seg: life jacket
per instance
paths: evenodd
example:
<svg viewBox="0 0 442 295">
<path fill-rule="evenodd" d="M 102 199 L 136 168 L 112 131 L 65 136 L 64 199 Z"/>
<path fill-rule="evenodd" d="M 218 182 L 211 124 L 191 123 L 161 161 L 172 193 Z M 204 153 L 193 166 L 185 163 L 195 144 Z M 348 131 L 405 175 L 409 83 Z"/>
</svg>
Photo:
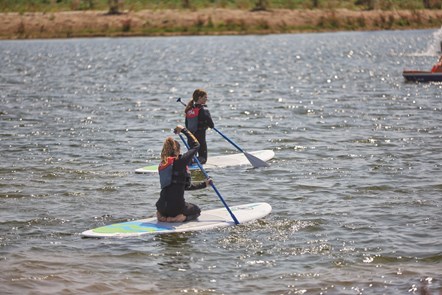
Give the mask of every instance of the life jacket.
<svg viewBox="0 0 442 295">
<path fill-rule="evenodd" d="M 198 119 L 199 113 L 202 108 L 202 106 L 194 106 L 193 108 L 189 110 L 186 114 L 187 123 L 186 126 L 189 131 L 193 133 L 195 133 L 198 129 Z"/>
<path fill-rule="evenodd" d="M 182 172 L 174 171 L 173 166 L 173 164 L 176 158 L 174 157 L 168 157 L 167 159 L 167 163 L 165 164 L 160 164 L 158 167 L 160 181 L 161 189 L 163 189 L 168 186 L 175 183 L 178 184 L 183 184 L 187 185 L 188 182 L 190 182 L 190 174 L 187 167 L 185 172 Z"/>
</svg>

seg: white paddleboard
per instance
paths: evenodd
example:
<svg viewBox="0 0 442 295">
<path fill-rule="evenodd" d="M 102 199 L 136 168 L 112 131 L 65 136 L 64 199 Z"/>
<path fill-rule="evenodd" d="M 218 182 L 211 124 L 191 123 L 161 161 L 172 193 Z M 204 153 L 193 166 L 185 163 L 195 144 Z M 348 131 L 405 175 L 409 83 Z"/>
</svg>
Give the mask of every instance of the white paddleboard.
<svg viewBox="0 0 442 295">
<path fill-rule="evenodd" d="M 238 166 L 251 166 L 250 162 L 243 153 L 238 153 L 234 154 L 224 155 L 209 157 L 206 163 L 203 165 L 204 169 L 211 169 L 224 168 Z M 273 158 L 275 154 L 273 150 L 259 150 L 257 151 L 247 152 L 263 161 L 267 161 Z M 158 173 L 158 165 L 149 165 L 135 170 L 135 173 Z M 199 170 L 198 165 L 194 165 L 188 168 L 191 170 Z"/>
<path fill-rule="evenodd" d="M 221 208 L 209 210 L 203 210 L 197 220 L 180 223 L 176 223 L 158 222 L 156 217 L 108 225 L 85 231 L 81 235 L 84 237 L 103 238 L 108 237 L 135 237 L 148 234 L 156 234 L 173 233 L 195 231 L 206 230 L 220 227 L 233 226 L 235 224 L 226 208 Z M 264 217 L 270 213 L 272 209 L 268 203 L 252 203 L 248 204 L 240 205 L 229 207 L 240 224 L 252 221 Z"/>
</svg>

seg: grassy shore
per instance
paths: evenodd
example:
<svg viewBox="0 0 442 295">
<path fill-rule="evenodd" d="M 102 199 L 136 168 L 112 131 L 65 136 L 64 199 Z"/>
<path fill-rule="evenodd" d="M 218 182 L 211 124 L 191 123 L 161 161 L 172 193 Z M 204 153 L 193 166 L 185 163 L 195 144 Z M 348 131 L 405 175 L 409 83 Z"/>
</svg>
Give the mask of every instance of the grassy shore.
<svg viewBox="0 0 442 295">
<path fill-rule="evenodd" d="M 312 32 L 355 30 L 386 30 L 407 29 L 440 28 L 442 24 L 442 10 L 370 10 L 358 11 L 340 8 L 336 9 L 274 9 L 263 11 L 254 11 L 246 9 L 216 8 L 203 8 L 201 9 L 164 9 L 124 11 L 120 14 L 109 15 L 106 10 L 98 11 L 94 10 L 74 11 L 40 12 L 9 12 L 0 14 L 0 39 L 68 38 L 76 37 L 149 36 L 196 35 L 257 34 L 266 34 Z"/>
</svg>

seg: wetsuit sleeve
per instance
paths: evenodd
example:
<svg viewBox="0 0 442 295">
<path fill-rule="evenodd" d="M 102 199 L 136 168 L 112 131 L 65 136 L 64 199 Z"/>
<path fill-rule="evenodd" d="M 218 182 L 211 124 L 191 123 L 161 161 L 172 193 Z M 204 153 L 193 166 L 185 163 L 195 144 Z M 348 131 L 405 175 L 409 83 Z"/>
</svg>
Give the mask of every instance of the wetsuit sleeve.
<svg viewBox="0 0 442 295">
<path fill-rule="evenodd" d="M 205 182 L 201 182 L 201 183 L 194 184 L 192 183 L 188 188 L 187 186 L 185 190 L 196 190 L 200 189 L 205 188 L 207 187 Z"/>
<path fill-rule="evenodd" d="M 202 118 L 201 118 L 205 125 L 210 128 L 214 128 L 214 124 L 210 113 L 208 109 L 204 107 L 201 111 L 202 111 Z"/>
<path fill-rule="evenodd" d="M 185 128 L 180 131 L 187 137 L 189 145 L 189 150 L 185 153 L 178 159 L 175 161 L 174 166 L 182 166 L 184 167 L 189 164 L 194 156 L 197 152 L 200 146 L 199 142 L 198 141 L 192 133 Z"/>
</svg>

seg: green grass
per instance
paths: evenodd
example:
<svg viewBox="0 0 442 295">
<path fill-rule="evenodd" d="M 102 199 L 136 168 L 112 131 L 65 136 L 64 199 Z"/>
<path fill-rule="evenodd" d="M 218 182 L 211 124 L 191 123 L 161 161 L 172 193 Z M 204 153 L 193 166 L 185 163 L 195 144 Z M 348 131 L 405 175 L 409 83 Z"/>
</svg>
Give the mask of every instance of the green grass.
<svg viewBox="0 0 442 295">
<path fill-rule="evenodd" d="M 186 0 L 123 0 L 119 10 L 124 10 L 137 11 L 145 9 L 157 10 L 166 9 L 191 9 L 196 10 L 206 8 L 224 8 L 250 10 L 257 7 L 259 1 L 266 9 L 310 9 L 314 8 L 323 9 L 337 9 L 344 8 L 353 10 L 380 9 L 386 10 L 403 9 L 416 10 L 425 8 L 422 0 L 380 0 L 376 1 L 370 0 L 271 0 Z M 50 12 L 80 10 L 109 10 L 109 0 L 0 0 L 0 12 Z M 438 9 L 442 8 L 442 0 L 429 0 L 430 8 Z"/>
<path fill-rule="evenodd" d="M 342 8 L 358 11 L 367 10 L 369 0 L 327 0 L 262 0 L 267 9 L 312 9 L 316 1 L 318 9 L 322 9 L 320 19 L 312 23 L 297 26 L 282 22 L 276 24 L 263 19 L 262 21 L 249 23 L 241 19 L 229 18 L 217 21 L 201 16 L 186 25 L 176 23 L 172 21 L 155 24 L 146 19 L 141 26 L 137 24 L 137 19 L 131 19 L 129 13 L 119 25 L 103 24 L 91 27 L 77 27 L 65 26 L 61 30 L 56 30 L 49 24 L 36 29 L 29 29 L 22 19 L 11 32 L 5 34 L 4 38 L 16 38 L 20 39 L 33 38 L 58 38 L 112 36 L 198 35 L 229 34 L 263 34 L 305 32 L 337 31 L 341 30 L 410 29 L 440 27 L 440 19 L 436 17 L 426 17 L 427 13 L 421 10 L 423 1 L 407 0 L 376 0 L 376 9 L 396 10 L 392 13 L 381 12 L 375 13 L 375 20 L 364 17 L 362 13 L 357 12 L 351 16 L 343 16 L 335 9 Z M 54 12 L 78 10 L 94 10 L 109 11 L 109 5 L 108 0 L 0 0 L 0 12 L 46 12 L 50 20 L 56 19 Z M 165 9 L 178 9 L 185 14 L 188 9 L 192 10 L 221 7 L 225 8 L 249 10 L 256 8 L 257 0 L 189 0 L 190 8 L 184 8 L 184 0 L 168 0 L 164 1 L 142 0 L 124 0 L 124 10 L 138 11 L 144 9 L 158 10 Z M 442 0 L 428 0 L 435 5 L 442 2 Z M 401 17 L 400 9 L 409 10 L 406 14 Z"/>
</svg>

